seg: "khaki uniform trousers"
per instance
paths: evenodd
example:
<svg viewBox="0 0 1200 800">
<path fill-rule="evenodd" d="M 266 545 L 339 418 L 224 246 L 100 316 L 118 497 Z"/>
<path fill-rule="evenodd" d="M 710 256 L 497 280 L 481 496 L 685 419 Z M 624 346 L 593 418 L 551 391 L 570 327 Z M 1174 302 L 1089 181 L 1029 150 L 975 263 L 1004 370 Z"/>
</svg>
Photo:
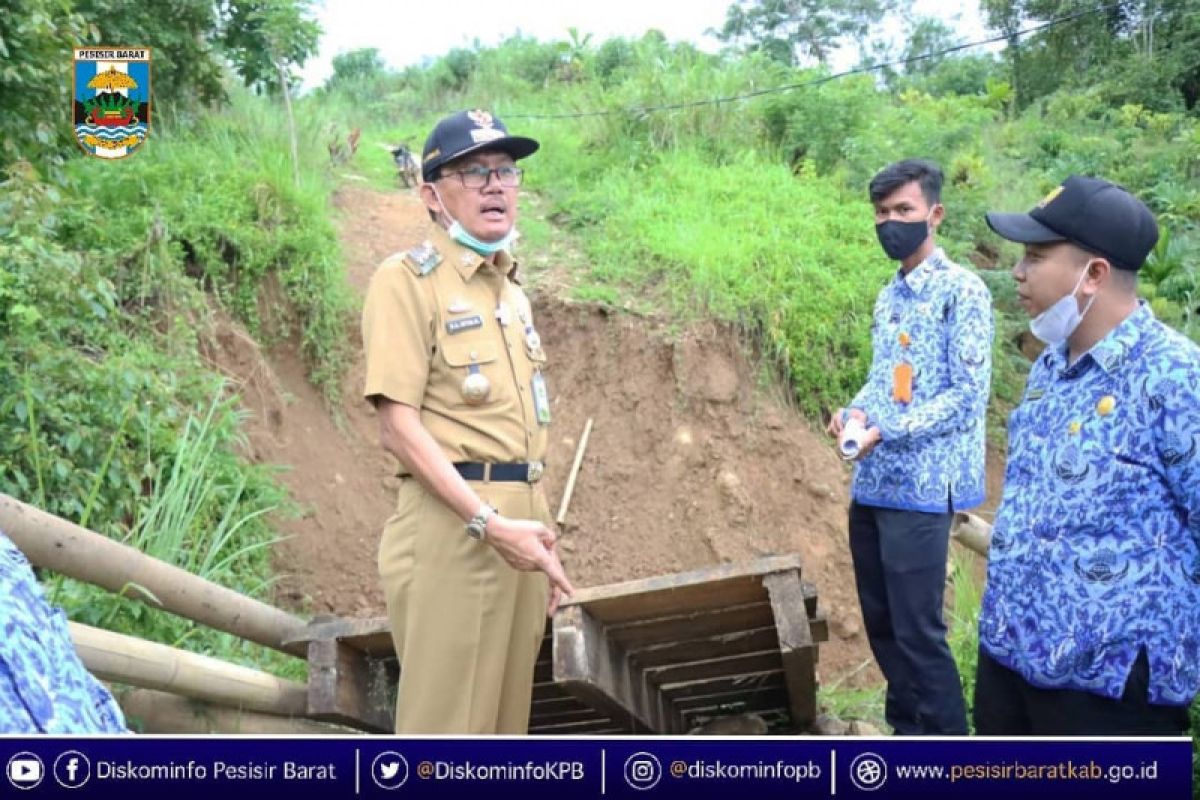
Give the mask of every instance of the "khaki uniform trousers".
<svg viewBox="0 0 1200 800">
<path fill-rule="evenodd" d="M 399 489 L 396 512 L 387 522 L 382 536 L 378 560 L 395 647 L 401 667 L 396 713 L 397 734 L 525 734 L 528 729 L 534 665 L 545 630 L 549 583 L 543 572 L 521 572 L 510 567 L 489 544 L 468 537 L 462 520 L 412 478 L 404 478 Z M 552 520 L 541 486 L 514 482 L 471 483 L 482 499 L 508 518 L 538 520 L 551 526 Z"/>
</svg>

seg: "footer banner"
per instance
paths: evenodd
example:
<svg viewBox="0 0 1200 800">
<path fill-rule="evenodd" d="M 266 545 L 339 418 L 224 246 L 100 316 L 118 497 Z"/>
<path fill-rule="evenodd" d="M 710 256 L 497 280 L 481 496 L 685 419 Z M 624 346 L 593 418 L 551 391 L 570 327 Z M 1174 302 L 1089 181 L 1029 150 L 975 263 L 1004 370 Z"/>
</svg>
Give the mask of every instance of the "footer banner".
<svg viewBox="0 0 1200 800">
<path fill-rule="evenodd" d="M 715 798 L 741 800 L 730 792 L 747 792 L 746 798 L 1019 798 L 1191 798 L 1192 753 L 1189 739 L 1090 739 L 722 738 L 598 738 L 196 737 L 129 736 L 60 738 L 0 737 L 0 761 L 4 766 L 0 796 L 190 800 L 345 798 L 517 797 L 522 798 Z"/>
</svg>

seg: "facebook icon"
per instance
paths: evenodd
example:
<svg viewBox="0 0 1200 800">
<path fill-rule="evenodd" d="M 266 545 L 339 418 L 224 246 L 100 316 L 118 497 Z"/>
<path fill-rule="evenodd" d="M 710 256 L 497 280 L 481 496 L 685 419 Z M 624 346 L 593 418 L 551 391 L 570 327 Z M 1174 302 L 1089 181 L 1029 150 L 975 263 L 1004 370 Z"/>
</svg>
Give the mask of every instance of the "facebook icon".
<svg viewBox="0 0 1200 800">
<path fill-rule="evenodd" d="M 90 762 L 86 756 L 80 752 L 71 750 L 63 753 L 54 761 L 53 771 L 55 779 L 63 788 L 72 789 L 82 788 L 91 778 L 91 767 Z"/>
</svg>

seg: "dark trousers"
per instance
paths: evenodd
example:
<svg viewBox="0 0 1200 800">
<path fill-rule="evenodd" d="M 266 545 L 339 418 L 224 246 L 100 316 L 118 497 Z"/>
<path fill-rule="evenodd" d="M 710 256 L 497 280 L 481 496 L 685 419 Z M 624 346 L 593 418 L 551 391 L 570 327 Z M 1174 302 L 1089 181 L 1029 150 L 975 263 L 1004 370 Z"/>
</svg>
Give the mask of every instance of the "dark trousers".
<svg viewBox="0 0 1200 800">
<path fill-rule="evenodd" d="M 1128 678 L 1121 699 L 1113 699 L 1082 691 L 1038 688 L 1030 684 L 1018 673 L 1000 664 L 980 648 L 978 659 L 973 716 L 977 735 L 1133 736 L 1176 736 L 1187 732 L 1190 725 L 1187 707 L 1152 705 L 1148 703 L 1149 667 L 1145 651 L 1140 652 Z"/>
<path fill-rule="evenodd" d="M 871 649 L 887 681 L 885 716 L 897 735 L 967 735 L 967 723 L 960 676 L 947 643 L 943 609 L 949 531 L 954 515 L 893 510 L 852 503 L 849 514 L 850 547 L 863 619 Z"/>
</svg>

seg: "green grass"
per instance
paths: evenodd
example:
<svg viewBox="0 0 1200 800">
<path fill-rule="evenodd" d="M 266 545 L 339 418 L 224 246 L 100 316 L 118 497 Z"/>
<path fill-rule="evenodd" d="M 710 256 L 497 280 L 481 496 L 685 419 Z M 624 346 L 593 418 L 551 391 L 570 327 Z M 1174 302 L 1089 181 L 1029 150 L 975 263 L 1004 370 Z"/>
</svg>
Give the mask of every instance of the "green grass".
<svg viewBox="0 0 1200 800">
<path fill-rule="evenodd" d="M 983 590 L 983 582 L 976 574 L 980 567 L 980 558 L 973 553 L 957 546 L 952 546 L 950 575 L 951 603 L 948 610 L 948 642 L 962 681 L 969 728 L 974 731 L 972 712 L 974 703 L 975 676 L 978 658 L 978 626 Z"/>
<path fill-rule="evenodd" d="M 864 202 L 843 192 L 836 182 L 815 176 L 794 177 L 787 168 L 750 153 L 733 162 L 713 167 L 695 150 L 666 151 L 651 166 L 614 168 L 559 188 L 549 184 L 544 191 L 564 209 L 565 222 L 588 256 L 591 269 L 579 278 L 575 296 L 606 301 L 640 297 L 633 307 L 654 307 L 685 319 L 714 314 L 759 334 L 769 357 L 789 369 L 799 407 L 814 416 L 847 402 L 870 363 L 869 328 L 875 294 L 892 273 L 892 267 L 879 253 L 870 224 L 862 224 L 869 211 Z M 573 153 L 539 165 L 538 172 L 551 171 Z M 553 151 L 557 142 L 550 140 L 545 149 Z"/>
<path fill-rule="evenodd" d="M 818 688 L 818 708 L 842 721 L 861 720 L 872 724 L 882 732 L 887 732 L 889 728 L 884 717 L 885 688 L 883 684 L 871 687 L 844 687 L 835 682 L 828 686 L 822 684 Z"/>
<path fill-rule="evenodd" d="M 0 185 L 0 386 L 14 389 L 0 394 L 0 490 L 241 592 L 267 599 L 274 578 L 267 552 L 275 538 L 269 517 L 286 509 L 287 501 L 269 468 L 249 463 L 236 392 L 204 357 L 201 344 L 213 345 L 215 307 L 223 307 L 268 342 L 292 336 L 305 353 L 312 381 L 334 396 L 347 355 L 350 302 L 331 214 L 328 156 L 296 184 L 278 109 L 249 96 L 185 130 L 162 129 L 135 158 L 115 164 L 81 158 L 67 165 L 59 182 L 50 184 L 31 169 L 14 169 Z M 50 593 L 76 620 L 302 678 L 305 666 L 298 661 L 59 576 Z M 308 151 L 318 148 L 316 134 L 303 135 Z"/>
<path fill-rule="evenodd" d="M 145 554 L 217 584 L 256 598 L 268 599 L 272 579 L 268 548 L 277 541 L 265 518 L 285 505 L 283 493 L 264 481 L 266 476 L 237 468 L 223 451 L 229 447 L 231 431 L 235 436 L 241 417 L 222 386 L 215 397 L 184 420 L 172 452 L 155 461 L 150 493 L 139 505 L 139 514 L 124 542 Z M 285 676 L 303 679 L 307 671 L 303 662 L 145 605 L 140 599 L 157 600 L 148 588 L 130 584 L 121 596 L 58 574 L 51 580 L 48 592 L 51 603 L 63 607 L 73 620 L 270 670 Z M 95 477 L 101 485 L 106 473 L 102 469 Z"/>
</svg>

